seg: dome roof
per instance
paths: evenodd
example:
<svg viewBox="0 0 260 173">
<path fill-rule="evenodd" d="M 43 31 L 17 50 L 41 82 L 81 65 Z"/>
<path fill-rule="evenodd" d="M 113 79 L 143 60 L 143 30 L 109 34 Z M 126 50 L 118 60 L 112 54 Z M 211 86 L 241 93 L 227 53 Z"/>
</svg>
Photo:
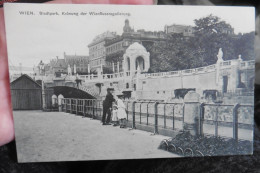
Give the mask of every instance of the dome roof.
<svg viewBox="0 0 260 173">
<path fill-rule="evenodd" d="M 137 42 L 136 42 L 132 44 L 128 47 L 127 51 L 128 50 L 146 50 L 145 47 Z"/>
</svg>

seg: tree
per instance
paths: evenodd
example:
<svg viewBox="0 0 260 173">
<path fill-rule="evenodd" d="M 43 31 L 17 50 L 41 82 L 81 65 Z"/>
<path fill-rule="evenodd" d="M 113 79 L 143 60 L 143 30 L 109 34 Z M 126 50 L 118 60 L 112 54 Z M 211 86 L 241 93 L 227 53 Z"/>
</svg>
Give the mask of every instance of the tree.
<svg viewBox="0 0 260 173">
<path fill-rule="evenodd" d="M 203 18 L 198 19 L 194 20 L 195 24 L 194 28 L 195 32 L 194 37 L 184 37 L 183 34 L 177 34 L 169 35 L 165 41 L 157 42 L 150 44 L 145 44 L 147 51 L 150 52 L 151 66 L 148 72 L 156 72 L 173 71 L 194 68 L 215 64 L 217 60 L 217 55 L 220 47 L 224 53 L 223 60 L 237 59 L 238 55 L 241 54 L 244 60 L 254 59 L 254 33 L 249 33 L 242 35 L 235 35 L 232 26 L 223 21 L 217 16 L 210 15 Z"/>
<path fill-rule="evenodd" d="M 236 56 L 241 55 L 243 60 L 250 60 L 254 59 L 254 44 L 255 34 L 254 32 L 250 32 L 242 35 L 238 35 L 238 39 L 235 42 L 235 52 Z"/>
<path fill-rule="evenodd" d="M 230 24 L 228 24 L 224 21 L 222 21 L 219 17 L 211 15 L 208 16 L 203 18 L 197 19 L 194 20 L 195 24 L 195 37 L 197 40 L 197 49 L 201 49 L 205 51 L 204 54 L 204 60 L 208 65 L 216 63 L 217 59 L 216 55 L 217 55 L 219 48 L 222 48 L 224 55 L 223 59 L 226 60 L 230 59 L 234 59 L 235 55 L 234 47 L 235 37 L 234 39 L 233 29 Z"/>
<path fill-rule="evenodd" d="M 147 51 L 150 52 L 151 64 L 150 72 L 174 71 L 179 70 L 190 68 L 193 68 L 204 64 L 200 58 L 196 58 L 197 56 L 201 56 L 197 54 L 199 53 L 194 49 L 195 40 L 192 38 L 187 39 L 181 34 L 176 34 L 172 35 L 169 35 L 169 37 L 166 41 L 158 42 L 154 43 Z"/>
<path fill-rule="evenodd" d="M 106 61 L 113 62 L 123 61 L 121 60 L 124 58 L 122 58 L 124 54 L 124 51 L 122 50 L 120 51 L 118 51 L 114 53 L 110 54 L 107 56 L 106 57 Z"/>
</svg>

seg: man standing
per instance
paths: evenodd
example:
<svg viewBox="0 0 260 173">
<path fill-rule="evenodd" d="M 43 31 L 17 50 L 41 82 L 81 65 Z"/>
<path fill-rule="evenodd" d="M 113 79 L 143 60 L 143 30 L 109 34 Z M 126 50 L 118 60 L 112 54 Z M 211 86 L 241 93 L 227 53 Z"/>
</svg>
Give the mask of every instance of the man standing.
<svg viewBox="0 0 260 173">
<path fill-rule="evenodd" d="M 111 95 L 111 89 L 108 88 L 107 90 L 107 94 L 105 100 L 103 102 L 103 114 L 102 119 L 103 125 L 109 125 L 110 120 L 111 116 L 111 112 L 110 108 L 112 108 L 112 103 L 116 100 L 113 97 L 112 93 Z M 107 118 L 106 115 L 106 114 L 108 114 Z"/>
</svg>

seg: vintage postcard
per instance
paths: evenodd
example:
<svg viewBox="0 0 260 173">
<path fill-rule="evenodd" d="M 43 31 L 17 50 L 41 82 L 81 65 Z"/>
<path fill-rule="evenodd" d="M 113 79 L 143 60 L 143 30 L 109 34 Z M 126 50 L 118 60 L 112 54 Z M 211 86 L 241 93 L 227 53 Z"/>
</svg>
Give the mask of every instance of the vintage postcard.
<svg viewBox="0 0 260 173">
<path fill-rule="evenodd" d="M 5 4 L 4 8 L 7 39 L 10 80 L 18 162 L 39 162 L 62 161 L 128 159 L 163 158 L 232 155 L 253 154 L 254 106 L 254 83 L 255 69 L 254 48 L 255 26 L 255 9 L 250 7 L 174 6 L 90 5 L 46 4 Z"/>
</svg>

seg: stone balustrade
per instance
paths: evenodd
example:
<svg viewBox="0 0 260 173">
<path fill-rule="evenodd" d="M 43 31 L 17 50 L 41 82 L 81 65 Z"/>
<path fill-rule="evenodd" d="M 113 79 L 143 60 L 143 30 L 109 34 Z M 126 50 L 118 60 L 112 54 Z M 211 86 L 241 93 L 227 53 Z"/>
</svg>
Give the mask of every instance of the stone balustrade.
<svg viewBox="0 0 260 173">
<path fill-rule="evenodd" d="M 154 73 L 148 73 L 140 74 L 140 78 L 152 78 L 165 77 L 182 76 L 186 76 L 196 74 L 201 74 L 211 72 L 213 72 L 217 70 L 217 64 L 213 64 L 208 66 L 190 69 L 175 71 L 162 72 Z M 88 75 L 78 75 L 78 78 L 85 82 L 89 81 L 94 82 L 100 82 L 100 80 L 104 81 L 108 81 L 119 80 L 123 78 L 134 77 L 136 76 L 137 71 L 132 72 L 128 71 L 125 72 L 124 72 L 109 74 L 96 75 L 92 74 Z M 245 61 L 241 61 L 237 59 L 233 59 L 235 60 L 231 60 L 220 62 L 219 65 L 220 69 L 224 69 L 232 67 L 230 66 L 238 65 L 241 70 L 248 69 L 253 69 L 255 66 L 255 60 Z M 46 81 L 55 80 L 57 79 L 53 76 L 54 77 L 46 76 L 34 76 L 32 77 L 36 80 L 42 80 Z M 76 78 L 76 76 L 70 76 L 69 78 L 65 76 L 63 76 L 64 79 L 74 81 Z M 56 80 L 63 78 L 61 77 Z"/>
</svg>

